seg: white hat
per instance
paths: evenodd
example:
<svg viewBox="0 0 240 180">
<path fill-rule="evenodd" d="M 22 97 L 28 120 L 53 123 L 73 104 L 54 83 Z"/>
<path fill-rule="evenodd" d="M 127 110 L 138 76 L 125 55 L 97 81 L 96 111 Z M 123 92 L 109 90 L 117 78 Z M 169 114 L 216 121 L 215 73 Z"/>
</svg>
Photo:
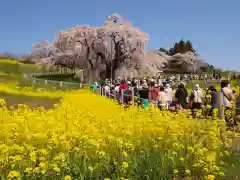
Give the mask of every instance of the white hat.
<svg viewBox="0 0 240 180">
<path fill-rule="evenodd" d="M 169 88 L 171 86 L 168 84 L 166 84 L 166 88 Z"/>
<path fill-rule="evenodd" d="M 199 84 L 196 84 L 195 87 L 195 89 L 199 89 L 200 88 Z"/>
<path fill-rule="evenodd" d="M 148 87 L 147 83 L 143 83 L 142 87 L 148 88 L 146 87 Z"/>
</svg>

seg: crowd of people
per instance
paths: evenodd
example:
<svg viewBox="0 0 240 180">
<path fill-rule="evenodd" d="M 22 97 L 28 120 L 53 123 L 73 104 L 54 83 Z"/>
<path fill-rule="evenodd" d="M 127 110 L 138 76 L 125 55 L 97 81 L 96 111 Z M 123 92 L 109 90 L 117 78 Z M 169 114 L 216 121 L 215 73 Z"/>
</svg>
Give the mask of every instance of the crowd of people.
<svg viewBox="0 0 240 180">
<path fill-rule="evenodd" d="M 118 80 L 112 83 L 107 79 L 99 83 L 97 82 L 93 83 L 92 88 L 95 92 L 98 87 L 101 91 L 101 94 L 114 99 L 118 100 L 119 102 L 127 105 L 133 103 L 144 108 L 148 108 L 150 104 L 151 105 L 160 109 L 176 110 L 179 109 L 192 109 L 193 115 L 196 109 L 201 109 L 204 104 L 206 100 L 206 97 L 210 97 L 210 106 L 209 113 L 211 113 L 214 108 L 218 108 L 219 112 L 219 117 L 222 118 L 224 117 L 224 113 L 222 109 L 230 109 L 232 106 L 232 102 L 236 102 L 237 97 L 235 91 L 231 89 L 229 81 L 225 80 L 221 81 L 221 88 L 218 92 L 215 87 L 211 86 L 205 91 L 197 84 L 196 84 L 189 94 L 185 85 L 188 81 L 186 79 L 182 79 L 179 83 L 174 85 L 173 78 L 169 77 L 158 78 L 154 77 L 152 78 L 148 78 L 140 79 L 134 78 L 131 80 Z"/>
</svg>

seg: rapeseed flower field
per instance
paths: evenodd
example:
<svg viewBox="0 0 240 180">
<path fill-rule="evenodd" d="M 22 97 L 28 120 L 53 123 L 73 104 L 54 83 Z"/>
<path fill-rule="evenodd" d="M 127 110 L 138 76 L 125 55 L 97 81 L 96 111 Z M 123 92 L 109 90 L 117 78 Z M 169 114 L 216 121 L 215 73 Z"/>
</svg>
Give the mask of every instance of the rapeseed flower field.
<svg viewBox="0 0 240 180">
<path fill-rule="evenodd" d="M 221 120 L 215 120 L 193 119 L 188 111 L 172 112 L 151 108 L 147 111 L 137 107 L 131 107 L 126 110 L 111 100 L 97 95 L 85 90 L 70 92 L 56 92 L 63 97 L 60 103 L 55 105 L 53 109 L 46 110 L 42 107 L 31 109 L 21 103 L 17 109 L 7 108 L 4 99 L 0 99 L 0 173 L 1 179 L 47 179 L 56 180 L 60 179 L 71 180 L 88 180 L 92 179 L 103 180 L 141 180 L 147 179 L 151 180 L 162 179 L 232 179 L 237 177 L 239 169 L 238 153 L 233 147 L 237 139 L 237 132 L 226 132 L 225 122 Z M 38 90 L 37 94 L 46 93 Z M 18 93 L 28 93 L 26 90 Z"/>
</svg>

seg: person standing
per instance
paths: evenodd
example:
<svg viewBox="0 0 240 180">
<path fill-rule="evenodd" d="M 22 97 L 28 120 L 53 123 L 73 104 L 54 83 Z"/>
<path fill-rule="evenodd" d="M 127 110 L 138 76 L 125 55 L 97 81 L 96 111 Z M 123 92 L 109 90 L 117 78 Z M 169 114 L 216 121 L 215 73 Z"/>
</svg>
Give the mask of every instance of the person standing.
<svg viewBox="0 0 240 180">
<path fill-rule="evenodd" d="M 210 86 L 208 90 L 208 91 L 207 95 L 208 94 L 211 96 L 210 103 L 212 109 L 216 108 L 217 106 L 217 91 L 215 87 L 214 86 Z"/>
<path fill-rule="evenodd" d="M 201 109 L 202 105 L 203 95 L 202 91 L 199 86 L 200 85 L 196 84 L 191 93 L 190 98 L 190 103 L 189 103 L 191 107 L 192 112 L 192 116 L 195 117 L 196 117 L 196 110 Z"/>
<path fill-rule="evenodd" d="M 94 82 L 91 86 L 92 91 L 95 92 L 96 92 L 97 88 L 99 88 L 99 86 L 97 82 L 98 81 Z"/>
<path fill-rule="evenodd" d="M 228 80 L 222 80 L 221 83 L 221 90 L 219 92 L 219 97 L 217 105 L 218 106 L 219 118 L 223 119 L 224 118 L 228 126 L 237 125 L 237 122 L 234 120 L 232 118 L 231 110 L 232 106 L 232 105 L 231 101 L 236 102 L 236 99 L 235 94 L 232 89 L 231 90 L 230 84 Z M 229 113 L 229 114 L 227 113 L 228 111 Z M 232 123 L 232 120 L 234 121 Z"/>
<path fill-rule="evenodd" d="M 201 90 L 199 85 L 197 84 L 196 83 L 195 87 L 192 92 L 190 96 L 190 100 L 192 101 L 192 107 L 193 111 L 195 109 L 200 109 L 202 105 L 203 95 L 202 90 Z"/>
<path fill-rule="evenodd" d="M 157 83 L 156 85 L 155 82 L 151 82 L 149 89 L 149 99 L 150 101 L 153 105 L 155 108 L 157 106 L 158 98 L 158 93 L 159 91 Z"/>
<path fill-rule="evenodd" d="M 167 108 L 169 108 L 172 102 L 173 92 L 172 87 L 171 89 L 170 84 L 166 84 L 165 90 L 164 90 L 167 96 Z"/>
<path fill-rule="evenodd" d="M 105 85 L 104 88 L 104 96 L 105 96 L 109 97 L 110 95 L 110 84 L 109 83 Z"/>
<path fill-rule="evenodd" d="M 180 83 L 180 84 L 177 89 L 175 94 L 175 98 L 177 99 L 176 103 L 177 107 L 177 109 L 187 109 L 188 107 L 188 93 L 183 83 Z"/>
<path fill-rule="evenodd" d="M 118 100 L 119 101 L 121 96 L 120 89 L 120 84 L 121 83 L 117 82 L 114 88 L 114 95 L 117 101 Z"/>
<path fill-rule="evenodd" d="M 149 93 L 147 84 L 146 82 L 144 83 L 143 84 L 140 90 L 139 89 L 139 94 L 140 102 L 144 109 L 147 109 L 149 104 Z"/>
<path fill-rule="evenodd" d="M 158 94 L 158 106 L 160 110 L 163 110 L 163 108 L 167 108 L 167 95 L 165 91 L 164 92 L 164 87 L 162 86 L 161 85 L 160 90 Z"/>
</svg>

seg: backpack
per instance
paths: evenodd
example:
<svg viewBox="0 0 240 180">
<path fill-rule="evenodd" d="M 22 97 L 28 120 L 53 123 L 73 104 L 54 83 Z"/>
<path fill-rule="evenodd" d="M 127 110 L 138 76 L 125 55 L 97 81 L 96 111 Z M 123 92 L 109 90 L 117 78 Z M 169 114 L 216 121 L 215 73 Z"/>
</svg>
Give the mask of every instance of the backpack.
<svg viewBox="0 0 240 180">
<path fill-rule="evenodd" d="M 130 95 L 130 90 L 129 89 L 125 89 L 124 91 L 123 89 L 123 94 L 126 95 Z"/>
</svg>

